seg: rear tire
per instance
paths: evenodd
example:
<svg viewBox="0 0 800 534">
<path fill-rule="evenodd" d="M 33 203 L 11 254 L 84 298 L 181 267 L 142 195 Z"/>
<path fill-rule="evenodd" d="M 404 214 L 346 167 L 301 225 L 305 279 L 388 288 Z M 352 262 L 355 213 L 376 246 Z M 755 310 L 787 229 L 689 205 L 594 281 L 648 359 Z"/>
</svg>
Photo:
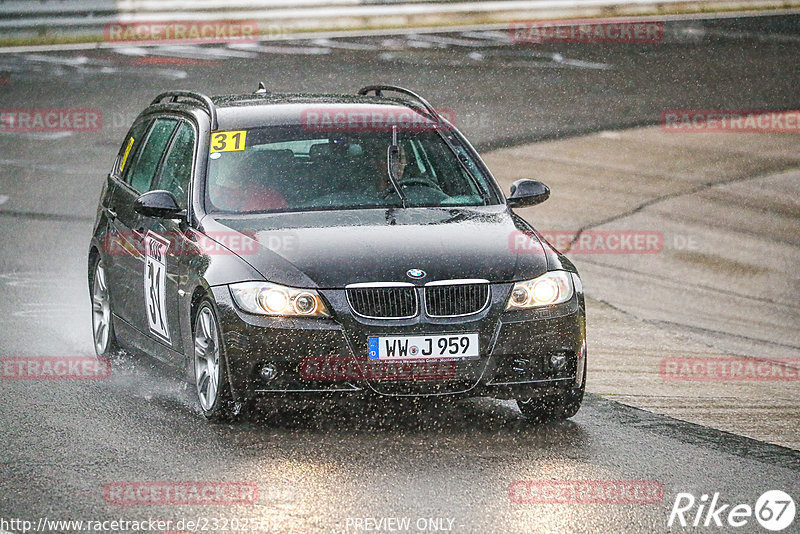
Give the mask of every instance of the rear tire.
<svg viewBox="0 0 800 534">
<path fill-rule="evenodd" d="M 93 263 L 89 283 L 92 308 L 92 323 L 93 343 L 97 357 L 109 357 L 118 351 L 119 347 L 116 338 L 113 325 L 113 317 L 104 263 L 98 254 Z"/>
<path fill-rule="evenodd" d="M 193 321 L 194 357 L 194 382 L 201 410 L 205 418 L 214 422 L 231 422 L 243 414 L 244 404 L 233 400 L 230 386 L 227 377 L 227 366 L 224 348 L 221 342 L 221 338 L 219 322 L 212 302 L 206 297 L 199 304 Z"/>
</svg>

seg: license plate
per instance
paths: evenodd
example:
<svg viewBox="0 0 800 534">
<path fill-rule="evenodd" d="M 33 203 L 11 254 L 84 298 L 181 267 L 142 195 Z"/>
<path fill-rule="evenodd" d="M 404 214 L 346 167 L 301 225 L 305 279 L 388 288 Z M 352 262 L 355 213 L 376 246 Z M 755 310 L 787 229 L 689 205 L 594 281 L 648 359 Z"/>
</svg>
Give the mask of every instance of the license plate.
<svg viewBox="0 0 800 534">
<path fill-rule="evenodd" d="M 469 358 L 479 358 L 479 342 L 477 333 L 464 334 L 380 337 L 376 336 L 368 338 L 368 360 L 394 361 L 403 360 Z"/>
</svg>

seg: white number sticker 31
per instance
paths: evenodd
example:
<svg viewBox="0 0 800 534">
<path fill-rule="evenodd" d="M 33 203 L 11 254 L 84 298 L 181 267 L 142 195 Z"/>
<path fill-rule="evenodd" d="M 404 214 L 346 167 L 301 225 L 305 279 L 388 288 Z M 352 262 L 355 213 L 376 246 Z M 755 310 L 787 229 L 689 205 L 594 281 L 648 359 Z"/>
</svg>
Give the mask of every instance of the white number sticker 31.
<svg viewBox="0 0 800 534">
<path fill-rule="evenodd" d="M 145 263 L 144 280 L 145 302 L 149 328 L 151 332 L 171 345 L 166 308 L 166 254 L 170 243 L 156 234 L 148 232 L 145 237 Z"/>
</svg>

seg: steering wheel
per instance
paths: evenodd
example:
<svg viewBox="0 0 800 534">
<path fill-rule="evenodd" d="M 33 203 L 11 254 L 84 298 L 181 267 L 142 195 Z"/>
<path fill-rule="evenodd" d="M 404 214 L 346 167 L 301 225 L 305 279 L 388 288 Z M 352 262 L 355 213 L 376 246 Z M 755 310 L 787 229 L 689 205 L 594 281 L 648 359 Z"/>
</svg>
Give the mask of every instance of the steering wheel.
<svg viewBox="0 0 800 534">
<path fill-rule="evenodd" d="M 402 179 L 397 182 L 398 189 L 414 185 L 426 187 L 436 190 L 444 194 L 444 192 L 436 182 L 425 177 L 419 176 L 414 176 Z M 389 186 L 379 193 L 380 197 L 385 200 L 390 197 L 392 193 L 395 193 L 395 189 L 393 185 L 390 184 Z"/>
</svg>

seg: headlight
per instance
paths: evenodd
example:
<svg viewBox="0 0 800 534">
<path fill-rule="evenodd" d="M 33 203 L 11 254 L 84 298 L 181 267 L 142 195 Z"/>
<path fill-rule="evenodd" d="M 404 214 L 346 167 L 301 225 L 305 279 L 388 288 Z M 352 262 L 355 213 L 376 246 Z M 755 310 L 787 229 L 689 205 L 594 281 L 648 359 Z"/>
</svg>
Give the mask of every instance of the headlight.
<svg viewBox="0 0 800 534">
<path fill-rule="evenodd" d="M 255 314 L 279 316 L 329 317 L 329 313 L 316 291 L 307 289 L 297 289 L 266 282 L 245 282 L 229 285 L 235 303 L 244 311 Z"/>
<path fill-rule="evenodd" d="M 571 274 L 564 271 L 552 271 L 532 280 L 515 283 L 510 295 L 506 310 L 523 309 L 545 306 L 566 302 L 573 296 L 574 291 Z"/>
</svg>

